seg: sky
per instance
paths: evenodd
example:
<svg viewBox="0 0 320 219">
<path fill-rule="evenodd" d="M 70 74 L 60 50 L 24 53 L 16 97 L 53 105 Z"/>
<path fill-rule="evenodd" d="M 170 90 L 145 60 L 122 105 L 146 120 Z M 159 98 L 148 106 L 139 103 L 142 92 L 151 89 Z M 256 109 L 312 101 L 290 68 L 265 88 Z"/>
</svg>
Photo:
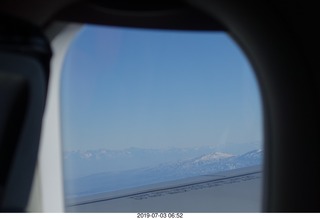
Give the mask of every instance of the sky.
<svg viewBox="0 0 320 219">
<path fill-rule="evenodd" d="M 71 44 L 64 62 L 61 83 L 63 147 L 67 150 L 87 150 L 104 148 L 109 149 L 123 149 L 133 147 L 150 148 L 189 147 L 210 146 L 229 147 L 236 152 L 243 152 L 243 148 L 239 148 L 238 144 L 254 142 L 261 142 L 262 134 L 262 112 L 259 91 L 252 67 L 243 53 L 227 33 L 219 32 L 200 32 L 149 30 L 86 25 L 77 35 Z"/>
</svg>

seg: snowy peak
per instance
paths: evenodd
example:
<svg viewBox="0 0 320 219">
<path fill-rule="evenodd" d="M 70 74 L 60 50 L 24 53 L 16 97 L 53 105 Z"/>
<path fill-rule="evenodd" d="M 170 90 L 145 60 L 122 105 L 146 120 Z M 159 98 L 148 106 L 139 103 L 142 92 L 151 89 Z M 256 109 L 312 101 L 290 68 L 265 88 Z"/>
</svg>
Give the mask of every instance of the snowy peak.
<svg viewBox="0 0 320 219">
<path fill-rule="evenodd" d="M 244 158 L 249 159 L 247 158 L 256 159 L 261 159 L 263 154 L 263 151 L 260 149 L 256 150 L 250 151 L 244 154 L 239 156 L 240 158 Z"/>
<path fill-rule="evenodd" d="M 211 153 L 200 157 L 201 158 L 195 158 L 197 159 L 193 162 L 206 162 L 210 161 L 211 162 L 216 161 L 220 161 L 220 160 L 232 157 L 234 157 L 234 155 L 220 152 L 213 152 L 215 153 Z"/>
</svg>

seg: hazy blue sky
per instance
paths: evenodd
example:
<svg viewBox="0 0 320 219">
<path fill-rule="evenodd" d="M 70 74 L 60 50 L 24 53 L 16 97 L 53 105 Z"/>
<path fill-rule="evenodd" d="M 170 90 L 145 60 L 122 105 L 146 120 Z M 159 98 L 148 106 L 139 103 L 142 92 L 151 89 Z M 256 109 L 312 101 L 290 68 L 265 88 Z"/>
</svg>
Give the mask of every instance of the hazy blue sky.
<svg viewBox="0 0 320 219">
<path fill-rule="evenodd" d="M 178 32 L 135 29 L 125 29 L 110 27 L 86 26 L 78 34 L 70 48 L 65 61 L 62 76 L 62 104 L 63 142 L 66 149 L 93 149 L 100 148 L 121 149 L 129 147 L 189 147 L 209 145 L 214 146 L 257 141 L 261 140 L 261 109 L 258 91 L 252 69 L 242 52 L 226 33 L 218 32 L 204 32 L 200 33 L 177 31 Z M 241 148 L 234 148 L 238 151 L 242 152 Z"/>
</svg>

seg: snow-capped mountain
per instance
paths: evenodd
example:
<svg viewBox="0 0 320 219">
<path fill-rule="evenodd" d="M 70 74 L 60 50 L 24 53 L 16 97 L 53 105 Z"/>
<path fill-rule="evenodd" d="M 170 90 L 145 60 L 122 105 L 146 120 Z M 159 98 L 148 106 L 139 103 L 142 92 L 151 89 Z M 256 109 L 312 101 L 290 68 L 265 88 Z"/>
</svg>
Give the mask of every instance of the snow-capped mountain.
<svg viewBox="0 0 320 219">
<path fill-rule="evenodd" d="M 113 172 L 103 172 L 98 174 L 94 174 L 76 179 L 66 181 L 65 185 L 67 186 L 67 195 L 85 195 L 94 193 L 105 192 L 151 184 L 160 182 L 169 181 L 196 176 L 213 174 L 219 172 L 245 167 L 256 165 L 261 165 L 263 150 L 255 150 L 244 154 L 236 156 L 231 154 L 219 152 L 211 152 L 194 158 L 176 162 L 168 162 L 159 164 L 152 167 L 137 168 L 132 170 L 128 170 Z"/>
<path fill-rule="evenodd" d="M 84 150 L 64 151 L 64 166 L 65 178 L 72 179 L 99 173 L 115 171 L 124 171 L 130 169 L 136 169 L 158 165 L 162 163 L 169 163 L 181 160 L 185 160 L 211 153 L 215 148 L 208 146 L 202 146 L 204 147 L 184 148 L 185 149 L 177 148 L 162 149 L 142 148 L 134 148 L 134 147 L 123 150 L 110 150 L 106 149 L 92 150 Z"/>
<path fill-rule="evenodd" d="M 147 171 L 161 173 L 164 175 L 170 176 L 173 178 L 182 178 L 196 176 L 201 175 L 212 174 L 218 172 L 240 168 L 250 166 L 257 165 L 261 164 L 262 156 L 262 150 L 255 150 L 249 152 L 242 155 L 237 156 L 230 154 L 219 152 L 210 153 L 208 154 L 191 159 L 186 160 L 169 164 L 163 164 L 150 169 Z"/>
<path fill-rule="evenodd" d="M 196 163 L 205 162 L 219 162 L 221 160 L 235 156 L 230 154 L 219 152 L 213 152 L 215 153 L 211 153 L 200 157 L 201 158 L 197 158 L 192 162 Z"/>
</svg>

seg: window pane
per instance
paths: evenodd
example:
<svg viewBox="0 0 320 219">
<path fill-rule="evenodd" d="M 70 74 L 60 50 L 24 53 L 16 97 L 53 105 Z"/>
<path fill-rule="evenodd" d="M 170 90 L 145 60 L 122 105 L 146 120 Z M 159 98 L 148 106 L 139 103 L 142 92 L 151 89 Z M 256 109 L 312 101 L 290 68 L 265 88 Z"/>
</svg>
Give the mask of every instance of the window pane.
<svg viewBox="0 0 320 219">
<path fill-rule="evenodd" d="M 225 32 L 195 32 L 133 29 L 86 25 L 79 33 L 72 44 L 65 60 L 62 76 L 62 109 L 65 193 L 66 198 L 83 197 L 101 193 L 106 193 L 171 181 L 212 174 L 262 164 L 262 116 L 259 92 L 252 68 L 243 53 L 230 37 Z"/>
</svg>

